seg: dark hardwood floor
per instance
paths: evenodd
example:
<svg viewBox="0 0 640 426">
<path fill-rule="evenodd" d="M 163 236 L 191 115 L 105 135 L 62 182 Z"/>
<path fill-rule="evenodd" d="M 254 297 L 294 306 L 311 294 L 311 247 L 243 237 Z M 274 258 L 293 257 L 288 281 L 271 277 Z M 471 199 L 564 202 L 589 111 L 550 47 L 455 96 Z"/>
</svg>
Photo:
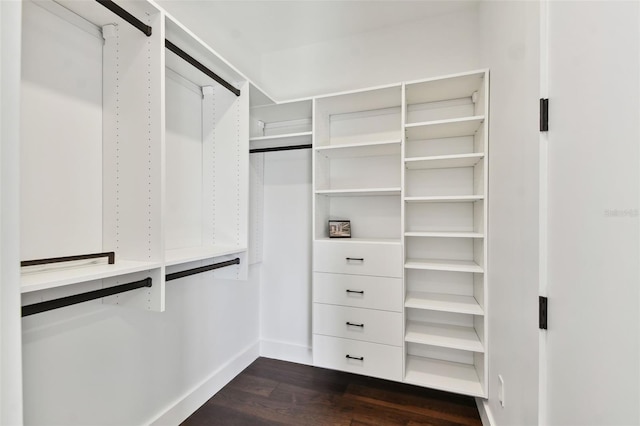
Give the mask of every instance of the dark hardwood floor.
<svg viewBox="0 0 640 426">
<path fill-rule="evenodd" d="M 405 425 L 409 426 L 428 425 L 440 426 L 463 425 L 481 425 L 481 421 L 473 398 L 341 372 L 265 358 L 259 358 L 187 419 L 181 425 L 294 425 L 301 426 L 324 425 L 346 425 L 353 426 L 376 425 Z"/>
</svg>

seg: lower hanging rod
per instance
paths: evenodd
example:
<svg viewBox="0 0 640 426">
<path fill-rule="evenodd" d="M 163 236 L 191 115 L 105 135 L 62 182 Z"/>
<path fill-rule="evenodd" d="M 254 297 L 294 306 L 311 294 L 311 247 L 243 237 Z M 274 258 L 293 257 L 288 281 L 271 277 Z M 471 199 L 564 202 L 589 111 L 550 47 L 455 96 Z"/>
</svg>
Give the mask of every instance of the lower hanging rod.
<svg viewBox="0 0 640 426">
<path fill-rule="evenodd" d="M 313 145 L 309 144 L 304 144 L 306 145 L 300 145 L 284 146 L 278 147 L 260 148 L 250 149 L 249 153 L 262 153 L 266 152 L 285 151 L 292 150 L 307 149 L 311 149 Z"/>
<path fill-rule="evenodd" d="M 233 265 L 240 264 L 240 258 L 236 258 L 231 260 L 204 266 L 186 270 L 168 274 L 167 273 L 165 277 L 165 281 L 169 281 L 185 277 L 192 275 Z"/>
<path fill-rule="evenodd" d="M 97 290 L 87 292 L 33 304 L 22 306 L 22 317 L 40 313 L 92 300 L 106 297 L 144 287 L 152 287 L 152 278 L 148 277 L 142 280 Z"/>
</svg>

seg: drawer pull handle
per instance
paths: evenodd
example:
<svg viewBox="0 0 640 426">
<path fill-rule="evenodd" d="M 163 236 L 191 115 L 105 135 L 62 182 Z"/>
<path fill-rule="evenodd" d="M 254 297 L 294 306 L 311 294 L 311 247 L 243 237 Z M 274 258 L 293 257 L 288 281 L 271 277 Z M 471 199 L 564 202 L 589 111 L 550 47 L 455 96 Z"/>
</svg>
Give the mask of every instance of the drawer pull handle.
<svg viewBox="0 0 640 426">
<path fill-rule="evenodd" d="M 346 261 L 349 262 L 353 261 L 364 262 L 364 258 L 358 258 L 346 257 Z"/>
<path fill-rule="evenodd" d="M 347 289 L 346 291 L 347 293 L 351 293 L 364 294 L 364 291 L 360 290 L 353 290 Z"/>
<path fill-rule="evenodd" d="M 346 358 L 349 359 L 363 361 L 364 359 L 364 357 L 355 357 L 351 356 L 348 354 L 347 353 Z"/>
<path fill-rule="evenodd" d="M 352 323 L 348 321 L 346 323 L 347 326 L 352 326 L 359 327 L 363 328 L 364 326 L 364 324 Z"/>
</svg>

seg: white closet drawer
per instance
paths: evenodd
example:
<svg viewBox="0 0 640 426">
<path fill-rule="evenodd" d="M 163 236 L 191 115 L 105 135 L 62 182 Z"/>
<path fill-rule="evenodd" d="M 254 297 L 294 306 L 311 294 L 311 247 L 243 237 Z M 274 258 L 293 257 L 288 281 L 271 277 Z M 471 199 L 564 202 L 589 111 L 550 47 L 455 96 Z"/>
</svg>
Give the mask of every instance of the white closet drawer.
<svg viewBox="0 0 640 426">
<path fill-rule="evenodd" d="M 403 345 L 403 322 L 401 313 L 321 304 L 315 303 L 313 307 L 313 333 L 383 344 L 399 346 Z"/>
<path fill-rule="evenodd" d="M 326 273 L 315 272 L 314 276 L 313 291 L 313 302 L 356 307 L 401 312 L 403 307 L 403 296 L 402 279 L 394 278 Z"/>
<path fill-rule="evenodd" d="M 402 377 L 402 347 L 391 346 L 319 335 L 313 335 L 313 354 L 315 366 L 338 370 L 391 380 L 400 381 Z"/>
<path fill-rule="evenodd" d="M 402 250 L 400 244 L 357 242 L 325 241 L 316 241 L 314 245 L 314 271 L 363 275 L 393 277 L 402 278 Z"/>
</svg>

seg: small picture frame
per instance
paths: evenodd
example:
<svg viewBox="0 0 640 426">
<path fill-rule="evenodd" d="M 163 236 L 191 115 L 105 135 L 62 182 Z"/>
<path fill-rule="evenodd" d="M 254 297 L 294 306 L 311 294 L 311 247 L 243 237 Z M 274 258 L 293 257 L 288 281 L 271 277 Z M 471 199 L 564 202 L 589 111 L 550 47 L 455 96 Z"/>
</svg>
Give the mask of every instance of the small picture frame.
<svg viewBox="0 0 640 426">
<path fill-rule="evenodd" d="M 329 220 L 329 238 L 351 238 L 351 225 L 349 220 Z"/>
</svg>

